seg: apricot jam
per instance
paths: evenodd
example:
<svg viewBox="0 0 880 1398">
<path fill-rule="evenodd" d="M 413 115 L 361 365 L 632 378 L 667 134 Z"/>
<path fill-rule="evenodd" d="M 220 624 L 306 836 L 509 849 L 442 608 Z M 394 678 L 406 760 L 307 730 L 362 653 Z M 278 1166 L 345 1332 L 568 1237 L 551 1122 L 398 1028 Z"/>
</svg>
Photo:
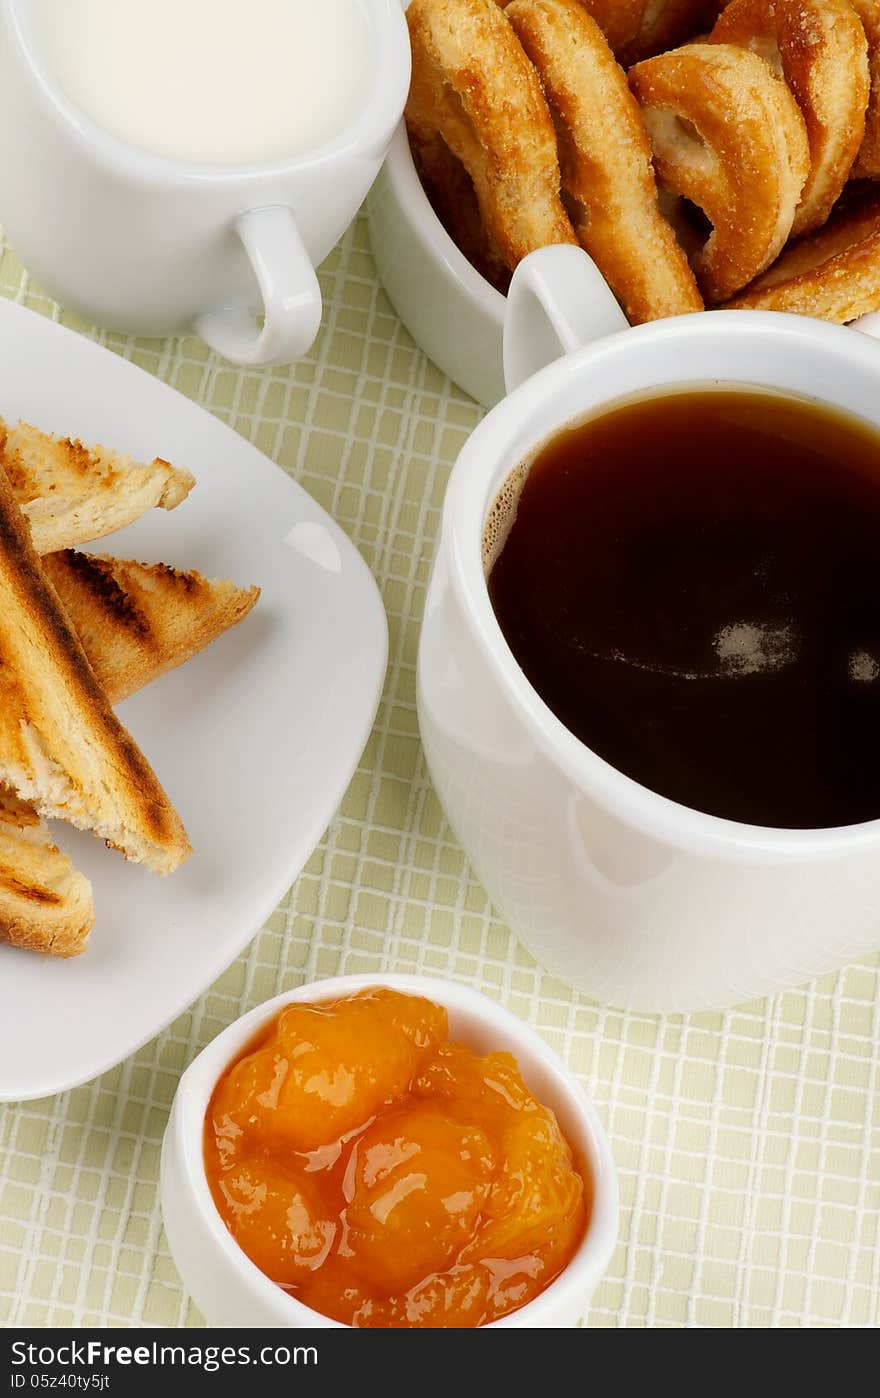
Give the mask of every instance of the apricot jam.
<svg viewBox="0 0 880 1398">
<path fill-rule="evenodd" d="M 310 1308 L 353 1327 L 477 1327 L 498 1319 L 535 1298 L 564 1269 L 584 1237 L 590 1207 L 589 1191 L 553 1113 L 527 1090 L 513 1057 L 503 1052 L 481 1056 L 449 1038 L 446 1011 L 427 1000 L 382 988 L 321 1004 L 290 1004 L 266 1033 L 217 1083 L 206 1117 L 204 1147 L 206 1172 L 216 1206 L 231 1234 L 260 1270 Z"/>
</svg>

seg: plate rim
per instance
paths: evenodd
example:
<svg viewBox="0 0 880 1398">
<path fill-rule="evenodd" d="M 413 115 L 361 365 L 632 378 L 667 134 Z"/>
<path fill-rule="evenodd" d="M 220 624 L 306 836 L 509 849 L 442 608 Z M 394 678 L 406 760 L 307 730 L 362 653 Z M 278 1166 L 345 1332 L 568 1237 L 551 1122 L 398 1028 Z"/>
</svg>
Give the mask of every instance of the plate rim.
<svg viewBox="0 0 880 1398">
<path fill-rule="evenodd" d="M 217 978 L 249 947 L 281 900 L 296 881 L 339 808 L 372 733 L 385 686 L 389 654 L 388 617 L 378 584 L 360 551 L 332 515 L 293 477 L 268 455 L 207 408 L 151 372 L 100 343 L 39 312 L 0 296 L 0 342 L 10 332 L 2 322 L 40 324 L 40 333 L 54 337 L 78 354 L 93 355 L 102 363 L 115 362 L 127 377 L 135 376 L 174 398 L 252 453 L 328 524 L 344 555 L 368 585 L 362 595 L 365 614 L 364 623 L 379 628 L 372 673 L 364 676 L 365 697 L 362 716 L 357 725 L 357 744 L 352 737 L 352 757 L 341 766 L 340 776 L 314 805 L 314 811 L 281 874 L 258 900 L 242 931 L 206 969 L 196 982 L 191 982 L 161 1021 L 129 1044 L 121 1055 L 115 1049 L 96 1060 L 87 1070 L 57 1074 L 21 1089 L 5 1078 L 8 1071 L 0 1064 L 0 1105 L 44 1100 L 92 1082 L 136 1055 L 168 1028 L 171 1023 L 203 996 Z"/>
</svg>

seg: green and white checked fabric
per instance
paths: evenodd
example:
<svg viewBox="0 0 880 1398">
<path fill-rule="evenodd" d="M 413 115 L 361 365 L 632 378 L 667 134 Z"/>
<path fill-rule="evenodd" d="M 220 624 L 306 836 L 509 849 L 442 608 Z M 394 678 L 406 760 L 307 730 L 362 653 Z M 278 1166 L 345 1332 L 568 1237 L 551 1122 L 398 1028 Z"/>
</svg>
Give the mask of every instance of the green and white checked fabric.
<svg viewBox="0 0 880 1398">
<path fill-rule="evenodd" d="M 496 916 L 443 818 L 421 756 L 415 708 L 415 660 L 420 618 L 448 471 L 481 412 L 417 351 L 378 286 L 363 221 L 358 221 L 321 271 L 326 308 L 324 331 L 313 353 L 294 369 L 235 370 L 192 339 L 148 343 L 106 335 L 64 313 L 26 278 L 12 251 L 0 240 L 0 291 L 101 341 L 213 411 L 293 474 L 351 535 L 378 579 L 391 624 L 390 667 L 376 727 L 339 812 L 297 883 L 249 949 L 185 1015 L 140 1053 L 90 1085 L 42 1102 L 0 1108 L 0 1324 L 33 1326 L 140 1325 L 200 1326 L 202 1319 L 182 1288 L 162 1231 L 157 1189 L 161 1138 L 178 1076 L 197 1051 L 237 1015 L 277 992 L 315 978 L 356 971 L 428 971 L 473 983 L 527 1018 L 588 1084 L 610 1134 L 622 1182 L 622 1237 L 587 1322 L 599 1326 L 880 1325 L 880 958 L 733 1012 L 661 1019 L 596 1008 L 541 971 Z"/>
</svg>

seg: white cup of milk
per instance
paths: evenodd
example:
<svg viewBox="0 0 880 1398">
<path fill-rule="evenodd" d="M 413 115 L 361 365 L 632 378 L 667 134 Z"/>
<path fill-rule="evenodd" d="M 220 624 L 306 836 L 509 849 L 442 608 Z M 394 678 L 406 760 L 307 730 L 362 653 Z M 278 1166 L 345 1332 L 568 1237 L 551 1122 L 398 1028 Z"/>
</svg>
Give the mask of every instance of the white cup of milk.
<svg viewBox="0 0 880 1398">
<path fill-rule="evenodd" d="M 410 75 L 409 38 L 400 0 L 0 0 L 0 220 L 25 267 L 57 300 L 110 329 L 149 337 L 196 332 L 215 350 L 239 364 L 262 365 L 296 360 L 309 350 L 321 324 L 321 295 L 315 271 L 354 217 L 381 165 L 406 101 Z"/>
</svg>

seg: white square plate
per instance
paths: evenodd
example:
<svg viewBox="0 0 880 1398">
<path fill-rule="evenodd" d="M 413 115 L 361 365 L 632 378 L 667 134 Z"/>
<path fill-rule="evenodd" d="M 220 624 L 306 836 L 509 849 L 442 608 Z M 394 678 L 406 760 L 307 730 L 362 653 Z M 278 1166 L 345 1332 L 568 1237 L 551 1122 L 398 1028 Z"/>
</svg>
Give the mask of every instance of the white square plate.
<svg viewBox="0 0 880 1398">
<path fill-rule="evenodd" d="M 331 819 L 361 756 L 375 716 L 387 663 L 387 626 L 381 600 L 368 568 L 341 530 L 296 483 L 241 437 L 166 385 L 96 344 L 16 305 L 0 300 L 0 416 L 122 450 L 143 461 L 160 455 L 193 471 L 199 484 L 176 512 L 155 511 L 94 549 L 143 561 L 160 561 L 262 587 L 262 599 L 250 617 L 196 658 L 120 706 L 120 713 L 182 815 L 196 853 L 184 867 L 166 880 L 156 877 L 67 826 L 56 826 L 56 839 L 93 883 L 97 918 L 89 947 L 79 959 L 55 961 L 0 946 L 0 1101 L 49 1095 L 90 1079 L 136 1051 L 196 998 L 252 939 L 301 870 Z"/>
</svg>

